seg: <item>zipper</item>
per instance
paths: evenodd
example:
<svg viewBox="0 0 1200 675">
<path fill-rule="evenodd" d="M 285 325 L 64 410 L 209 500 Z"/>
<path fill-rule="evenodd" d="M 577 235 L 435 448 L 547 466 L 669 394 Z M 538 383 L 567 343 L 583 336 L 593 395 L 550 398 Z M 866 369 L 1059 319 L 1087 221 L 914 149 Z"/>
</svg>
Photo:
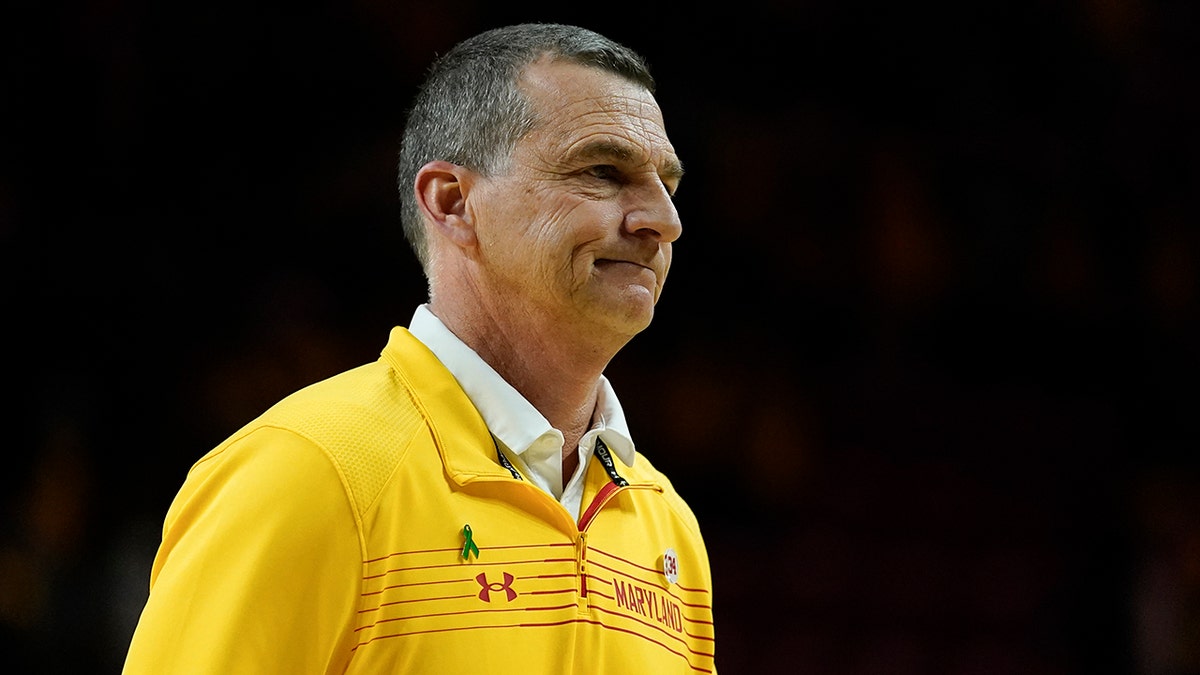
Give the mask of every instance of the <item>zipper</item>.
<svg viewBox="0 0 1200 675">
<path fill-rule="evenodd" d="M 580 598 L 586 600 L 588 594 L 587 585 L 587 529 L 604 506 L 621 490 L 646 489 L 661 491 L 660 486 L 653 484 L 626 484 L 621 486 L 611 482 L 603 486 L 581 517 L 578 525 L 579 535 L 576 553 L 577 569 L 580 581 Z"/>
<path fill-rule="evenodd" d="M 641 485 L 633 486 L 618 472 L 610 451 L 603 439 L 596 436 L 594 454 L 611 480 L 601 488 L 581 517 L 578 524 L 579 536 L 576 555 L 577 559 L 577 567 L 580 583 L 580 604 L 588 604 L 587 575 L 587 530 L 591 523 L 602 508 L 619 490 L 634 487 L 657 488 L 653 485 Z"/>
<path fill-rule="evenodd" d="M 603 506 L 622 488 L 611 482 L 604 485 L 581 516 L 578 527 L 582 535 Z"/>
<path fill-rule="evenodd" d="M 584 609 L 582 605 L 588 604 L 587 569 L 587 532 L 580 530 L 576 553 L 577 568 L 580 586 L 579 587 L 579 593 L 581 605 L 580 609 Z"/>
<path fill-rule="evenodd" d="M 580 584 L 579 591 L 581 600 L 586 601 L 588 596 L 587 579 L 587 528 L 600 510 L 621 488 L 610 481 L 602 488 L 582 515 L 578 525 L 579 535 L 576 554 L 577 562 L 577 570 Z"/>
</svg>

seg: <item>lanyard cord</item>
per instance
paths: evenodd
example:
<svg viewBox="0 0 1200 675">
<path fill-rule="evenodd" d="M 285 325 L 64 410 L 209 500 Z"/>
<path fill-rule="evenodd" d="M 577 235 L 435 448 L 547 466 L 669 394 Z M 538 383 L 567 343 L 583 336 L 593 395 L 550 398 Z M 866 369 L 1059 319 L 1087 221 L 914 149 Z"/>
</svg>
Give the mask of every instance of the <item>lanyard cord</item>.
<svg viewBox="0 0 1200 675">
<path fill-rule="evenodd" d="M 618 473 L 608 447 L 601 438 L 597 436 L 595 444 L 595 453 L 612 482 L 619 487 L 625 487 L 630 483 Z M 497 441 L 493 438 L 499 462 L 516 480 L 523 480 L 522 476 L 506 456 Z"/>
<path fill-rule="evenodd" d="M 501 449 L 498 442 L 493 438 L 499 460 L 503 467 L 509 471 L 516 480 L 523 480 L 522 476 L 512 464 Z"/>
<path fill-rule="evenodd" d="M 599 436 L 597 436 L 595 446 L 595 454 L 600 461 L 613 483 L 620 487 L 625 487 L 629 484 L 627 480 L 620 476 L 616 470 L 615 464 L 607 446 Z"/>
</svg>

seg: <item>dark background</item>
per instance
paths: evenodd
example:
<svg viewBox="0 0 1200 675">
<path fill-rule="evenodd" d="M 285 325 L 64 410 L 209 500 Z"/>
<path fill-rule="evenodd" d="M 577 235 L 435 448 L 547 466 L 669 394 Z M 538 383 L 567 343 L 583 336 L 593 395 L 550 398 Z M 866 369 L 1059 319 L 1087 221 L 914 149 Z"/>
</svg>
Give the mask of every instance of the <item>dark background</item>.
<svg viewBox="0 0 1200 675">
<path fill-rule="evenodd" d="M 493 25 L 528 20 L 579 22 L 648 55 L 671 137 L 690 171 L 677 198 L 685 231 L 656 321 L 609 368 L 640 446 L 694 506 L 709 541 L 715 584 L 718 666 L 723 674 L 795 673 L 1192 675 L 1200 672 L 1200 474 L 1196 425 L 1200 284 L 1197 4 L 1180 0 L 913 3 L 811 1 L 698 5 L 461 2 L 420 7 L 379 0 L 297 3 L 99 1 L 68 4 L 14 0 L 0 19 L 0 271 L 3 291 L 6 454 L 0 539 L 0 643 L 7 673 L 117 673 L 146 591 L 150 562 L 168 503 L 194 460 L 286 392 L 376 357 L 391 326 L 407 323 L 425 285 L 400 233 L 393 166 L 405 109 L 428 62 L 458 40 Z"/>
</svg>

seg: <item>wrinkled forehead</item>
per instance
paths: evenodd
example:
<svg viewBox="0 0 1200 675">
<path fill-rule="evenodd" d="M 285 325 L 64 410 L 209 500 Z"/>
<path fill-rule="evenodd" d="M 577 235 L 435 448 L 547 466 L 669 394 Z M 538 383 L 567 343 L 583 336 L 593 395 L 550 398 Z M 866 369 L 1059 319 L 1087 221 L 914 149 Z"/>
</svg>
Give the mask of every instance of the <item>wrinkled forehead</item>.
<svg viewBox="0 0 1200 675">
<path fill-rule="evenodd" d="M 600 69 L 560 61 L 548 62 L 541 61 L 529 66 L 523 75 L 521 87 L 537 118 L 537 123 L 525 139 L 548 150 L 552 147 L 565 154 L 580 145 L 602 142 L 609 146 L 622 149 L 629 159 L 658 164 L 678 164 L 678 159 L 666 133 L 662 112 L 652 94 L 643 87 L 620 76 Z"/>
</svg>

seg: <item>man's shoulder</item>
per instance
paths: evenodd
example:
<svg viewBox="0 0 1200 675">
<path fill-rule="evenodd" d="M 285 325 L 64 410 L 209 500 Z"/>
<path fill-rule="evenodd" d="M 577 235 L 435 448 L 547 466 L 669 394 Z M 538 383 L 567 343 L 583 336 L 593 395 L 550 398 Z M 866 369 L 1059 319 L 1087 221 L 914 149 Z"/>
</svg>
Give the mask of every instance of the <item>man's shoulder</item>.
<svg viewBox="0 0 1200 675">
<path fill-rule="evenodd" d="M 236 446 L 239 452 L 259 452 L 264 444 L 300 453 L 305 447 L 323 454 L 333 466 L 358 504 L 369 504 L 418 439 L 428 435 L 428 422 L 407 383 L 387 363 L 376 361 L 347 370 L 307 386 L 282 399 L 232 436 L 216 453 Z"/>
<path fill-rule="evenodd" d="M 410 434 L 422 425 L 421 413 L 407 384 L 385 363 L 377 361 L 358 366 L 307 386 L 284 398 L 262 414 L 256 422 L 257 426 L 271 426 L 289 429 L 325 447 L 347 443 L 373 445 L 380 437 Z"/>
</svg>

